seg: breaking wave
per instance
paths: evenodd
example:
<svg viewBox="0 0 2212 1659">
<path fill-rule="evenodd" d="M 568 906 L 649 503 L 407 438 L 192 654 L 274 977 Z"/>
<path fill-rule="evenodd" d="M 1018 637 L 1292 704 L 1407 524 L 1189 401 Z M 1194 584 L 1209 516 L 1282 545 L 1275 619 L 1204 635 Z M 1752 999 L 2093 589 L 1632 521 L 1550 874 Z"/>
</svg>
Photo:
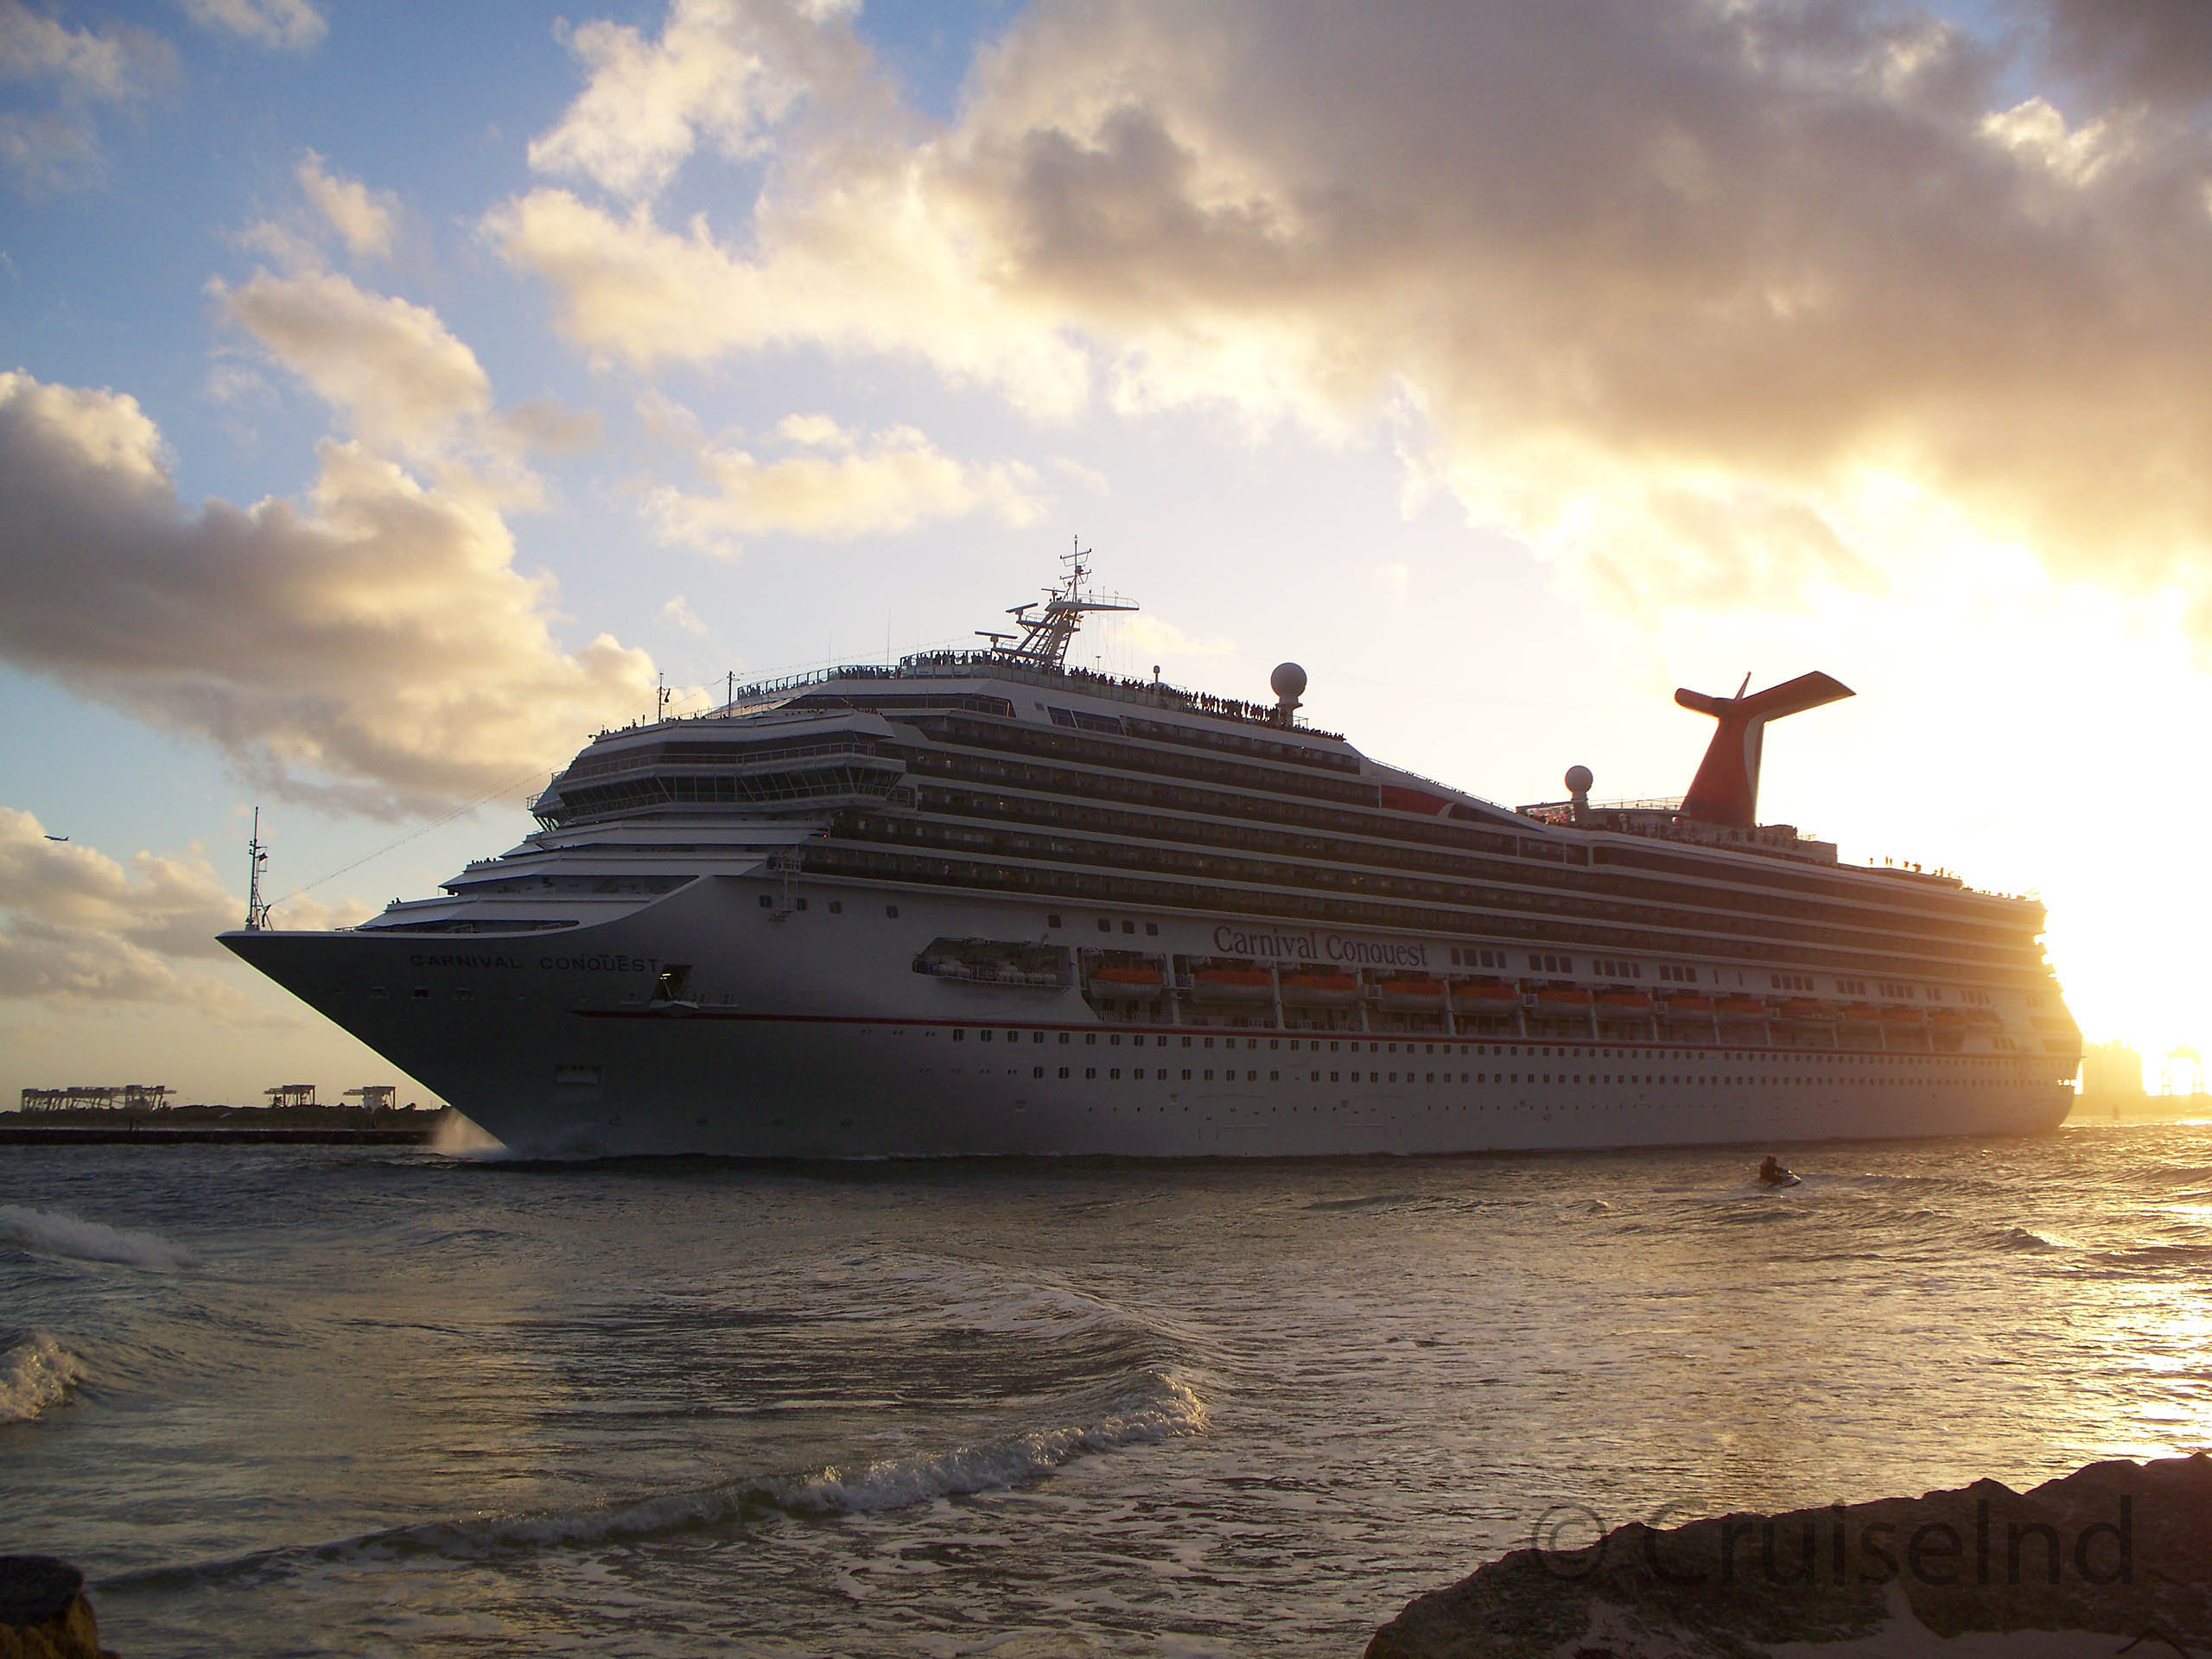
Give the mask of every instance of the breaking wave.
<svg viewBox="0 0 2212 1659">
<path fill-rule="evenodd" d="M 197 1258 L 188 1250 L 153 1233 L 122 1230 L 58 1211 L 42 1211 L 24 1207 L 0 1205 L 0 1247 L 10 1245 L 36 1254 L 155 1268 L 175 1268 L 195 1266 Z"/>
<path fill-rule="evenodd" d="M 70 1389 L 83 1380 L 86 1373 L 81 1361 L 50 1337 L 35 1331 L 0 1352 L 0 1422 L 28 1421 L 66 1398 Z"/>
<path fill-rule="evenodd" d="M 1202 1433 L 1209 1413 L 1192 1376 L 1162 1366 L 1062 1401 L 1082 1421 L 1020 1432 L 932 1453 L 827 1467 L 806 1473 L 748 1477 L 702 1488 L 576 1510 L 442 1520 L 385 1530 L 327 1544 L 263 1551 L 229 1560 L 130 1572 L 104 1581 L 102 1588 L 168 1585 L 244 1577 L 277 1578 L 308 1562 L 341 1559 L 377 1559 L 424 1553 L 471 1559 L 516 1550 L 646 1538 L 772 1512 L 811 1517 L 880 1512 L 1020 1485 L 1080 1458 Z"/>
</svg>

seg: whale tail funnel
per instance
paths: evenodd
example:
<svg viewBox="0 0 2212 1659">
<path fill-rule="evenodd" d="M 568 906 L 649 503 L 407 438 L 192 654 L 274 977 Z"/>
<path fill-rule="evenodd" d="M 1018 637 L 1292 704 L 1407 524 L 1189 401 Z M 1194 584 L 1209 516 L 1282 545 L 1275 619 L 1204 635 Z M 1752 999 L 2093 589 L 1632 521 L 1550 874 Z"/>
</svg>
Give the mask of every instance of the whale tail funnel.
<svg viewBox="0 0 2212 1659">
<path fill-rule="evenodd" d="M 1684 818 L 1729 827 L 1755 828 L 1764 730 L 1768 721 L 1815 708 L 1854 695 L 1852 690 L 1824 673 L 1814 672 L 1746 696 L 1741 686 L 1734 697 L 1724 698 L 1678 688 L 1674 697 L 1678 705 L 1713 716 L 1719 723 L 1680 810 Z"/>
</svg>

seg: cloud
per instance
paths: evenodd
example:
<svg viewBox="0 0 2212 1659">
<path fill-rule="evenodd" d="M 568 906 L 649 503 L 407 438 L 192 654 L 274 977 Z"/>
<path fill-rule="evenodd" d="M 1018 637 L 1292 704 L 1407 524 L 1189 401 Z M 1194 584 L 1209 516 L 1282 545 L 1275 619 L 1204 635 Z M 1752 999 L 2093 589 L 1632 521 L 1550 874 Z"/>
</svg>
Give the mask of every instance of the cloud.
<svg viewBox="0 0 2212 1659">
<path fill-rule="evenodd" d="M 2212 11 L 2198 0 L 2046 0 L 2050 53 L 2061 72 L 2086 77 L 2120 96 L 2161 103 L 2196 104 L 2212 94 Z"/>
<path fill-rule="evenodd" d="M 255 1017 L 243 995 L 206 974 L 180 971 L 164 957 L 221 957 L 214 935 L 242 921 L 242 906 L 227 893 L 204 859 L 137 853 L 127 868 L 86 845 L 49 842 L 44 826 L 29 813 L 0 806 L 0 997 L 175 1002 L 226 1020 Z"/>
<path fill-rule="evenodd" d="M 824 416 L 790 416 L 778 428 L 781 436 L 803 447 L 798 452 L 765 462 L 746 449 L 701 441 L 694 459 L 711 489 L 691 494 L 664 486 L 646 494 L 645 507 L 663 540 L 728 556 L 738 552 L 744 537 L 777 533 L 835 540 L 906 531 L 919 524 L 988 512 L 1014 526 L 1033 523 L 1041 512 L 1034 472 L 1017 462 L 976 466 L 944 454 L 913 428 L 896 427 L 864 438 L 846 432 Z"/>
<path fill-rule="evenodd" d="M 399 298 L 365 291 L 342 275 L 313 270 L 283 276 L 263 270 L 236 289 L 217 282 L 210 288 L 226 315 L 350 421 L 357 434 L 372 442 L 422 455 L 445 446 L 462 423 L 485 416 L 491 405 L 490 382 L 472 351 L 448 331 L 435 313 Z"/>
<path fill-rule="evenodd" d="M 645 192 L 706 141 L 696 124 L 669 133 L 652 166 L 570 169 L 622 201 L 541 186 L 499 206 L 484 226 L 504 258 L 550 286 L 563 334 L 595 359 L 647 369 L 805 346 L 919 361 L 1042 418 L 1065 418 L 1102 395 L 1124 413 L 1195 405 L 1344 435 L 1418 423 L 1430 467 L 1474 521 L 1511 531 L 1642 604 L 1725 601 L 1751 582 L 1764 602 L 1880 578 L 1878 527 L 1858 513 L 1871 480 L 1893 480 L 1964 514 L 1982 537 L 2024 541 L 2053 569 L 2132 587 L 2212 582 L 2212 385 L 2197 371 L 2212 346 L 2211 133 L 2182 86 L 2149 99 L 2144 68 L 2194 41 L 2202 7 L 2125 0 L 2118 34 L 2094 38 L 2102 8 L 2050 0 L 2051 50 L 2126 84 L 2109 104 L 2033 79 L 2025 48 L 1909 10 L 1760 0 L 1591 0 L 1338 9 L 1135 0 L 1033 6 L 980 56 L 950 124 L 885 111 L 889 76 L 863 65 L 844 19 L 734 0 L 716 14 L 779 47 L 761 51 L 745 143 L 755 155 L 730 224 L 664 225 Z M 656 41 L 629 40 L 670 76 L 702 46 L 679 6 Z"/>
<path fill-rule="evenodd" d="M 372 192 L 359 181 L 334 176 L 325 168 L 322 156 L 309 149 L 296 169 L 295 177 L 308 202 L 355 255 L 385 257 L 390 254 L 397 221 L 397 199 L 389 192 Z"/>
<path fill-rule="evenodd" d="M 74 29 L 16 0 L 0 0 L 0 84 L 21 82 L 53 100 L 49 106 L 0 111 L 0 165 L 22 191 L 45 194 L 85 188 L 99 181 L 105 171 L 96 111 L 101 106 L 135 114 L 175 80 L 176 54 L 166 41 L 137 26 L 111 23 L 96 29 Z"/>
<path fill-rule="evenodd" d="M 528 161 L 538 171 L 586 179 L 618 195 L 643 198 L 660 191 L 702 140 L 731 158 L 752 153 L 764 130 L 788 117 L 810 85 L 824 81 L 864 85 L 865 56 L 848 29 L 821 29 L 819 18 L 858 8 L 739 4 L 738 0 L 675 0 L 658 39 L 648 41 L 634 28 L 602 21 L 586 23 L 568 34 L 569 49 L 589 73 L 588 83 L 556 127 L 531 143 Z"/>
<path fill-rule="evenodd" d="M 127 867 L 82 843 L 50 842 L 45 825 L 30 814 L 0 805 L 0 909 L 59 925 L 103 931 L 160 954 L 217 957 L 223 954 L 213 942 L 216 932 L 239 925 L 244 903 L 231 897 L 204 858 L 158 855 L 142 849 Z"/>
<path fill-rule="evenodd" d="M 163 462 L 159 431 L 128 395 L 46 384 L 17 372 L 0 378 L 0 659 L 164 728 L 200 736 L 222 748 L 248 779 L 288 796 L 385 817 L 472 802 L 571 752 L 582 734 L 651 703 L 652 662 L 602 634 L 580 649 L 564 649 L 552 636 L 549 582 L 517 572 L 511 532 L 486 492 L 457 471 L 444 485 L 426 485 L 359 440 L 322 442 L 316 479 L 301 502 L 270 499 L 242 509 L 215 499 L 193 509 L 180 501 Z"/>
<path fill-rule="evenodd" d="M 180 0 L 183 9 L 193 22 L 204 28 L 232 33 L 270 50 L 304 51 L 321 42 L 327 33 L 327 21 L 310 0 Z"/>
<path fill-rule="evenodd" d="M 680 628 L 688 632 L 702 636 L 708 632 L 707 625 L 692 612 L 684 595 L 677 594 L 662 606 L 663 613 Z"/>
</svg>

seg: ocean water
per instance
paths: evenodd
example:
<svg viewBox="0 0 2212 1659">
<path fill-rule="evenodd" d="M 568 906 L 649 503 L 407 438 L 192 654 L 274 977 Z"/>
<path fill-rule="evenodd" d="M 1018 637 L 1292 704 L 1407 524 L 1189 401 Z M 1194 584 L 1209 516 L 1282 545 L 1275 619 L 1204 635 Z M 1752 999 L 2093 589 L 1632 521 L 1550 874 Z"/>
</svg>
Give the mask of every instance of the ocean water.
<svg viewBox="0 0 2212 1659">
<path fill-rule="evenodd" d="M 2046 1138 L 1792 1147 L 1802 1187 L 1762 1191 L 1743 1150 L 1173 1166 L 1082 1161 L 772 1167 L 682 1160 L 561 1166 L 326 1148 L 0 1148 L 0 1550 L 57 1553 L 87 1568 L 105 1640 L 124 1654 L 1351 1655 L 1408 1599 L 1530 1538 L 1646 1516 L 1854 1500 L 1995 1477 L 2020 1487 L 2101 1457 L 2174 1455 L 2212 1443 L 2212 1127 L 2075 1128 Z"/>
</svg>

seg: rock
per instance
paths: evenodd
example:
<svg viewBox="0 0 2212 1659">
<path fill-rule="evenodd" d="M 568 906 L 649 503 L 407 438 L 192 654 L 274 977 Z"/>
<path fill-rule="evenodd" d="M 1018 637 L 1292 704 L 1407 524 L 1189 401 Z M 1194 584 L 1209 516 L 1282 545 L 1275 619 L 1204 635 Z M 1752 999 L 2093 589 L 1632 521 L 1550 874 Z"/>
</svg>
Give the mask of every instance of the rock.
<svg viewBox="0 0 2212 1659">
<path fill-rule="evenodd" d="M 0 1556 L 0 1659 L 117 1659 L 99 1648 L 93 1611 L 83 1592 L 83 1573 L 73 1565 L 51 1556 Z"/>
<path fill-rule="evenodd" d="M 1937 1642 L 1982 1635 L 1998 1644 L 1964 1643 L 1974 1654 L 2000 1652 L 2007 1632 L 2048 1632 L 2036 1653 L 2110 1654 L 2132 1643 L 2139 1655 L 2202 1654 L 2212 1649 L 2212 1458 L 2098 1463 L 2020 1495 L 1990 1479 L 1958 1490 L 1768 1516 L 1738 1514 L 1659 1530 L 1632 1522 L 1580 1549 L 1516 1549 L 1448 1588 L 1418 1598 L 1369 1642 L 1366 1659 L 1762 1659 L 1775 1644 L 1807 1644 L 1842 1655 L 1937 1651 Z"/>
</svg>

